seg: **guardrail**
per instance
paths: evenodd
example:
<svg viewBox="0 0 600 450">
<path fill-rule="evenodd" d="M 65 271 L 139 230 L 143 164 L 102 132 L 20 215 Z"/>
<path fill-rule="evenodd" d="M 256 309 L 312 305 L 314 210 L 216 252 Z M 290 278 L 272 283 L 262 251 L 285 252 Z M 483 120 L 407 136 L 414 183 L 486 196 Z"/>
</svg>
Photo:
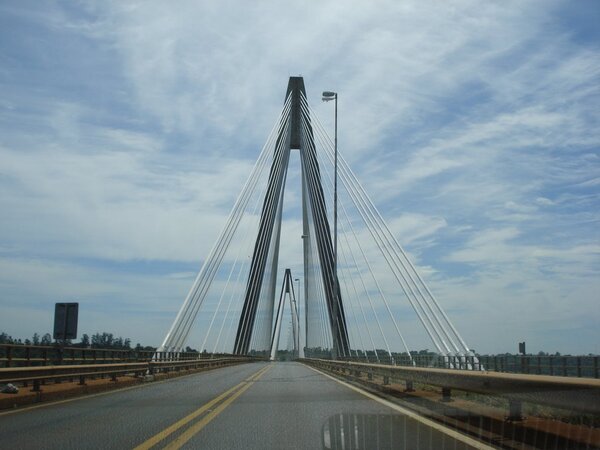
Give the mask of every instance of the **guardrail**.
<svg viewBox="0 0 600 450">
<path fill-rule="evenodd" d="M 386 354 L 375 354 L 371 352 L 364 354 L 343 359 L 349 361 L 356 362 L 402 366 L 432 368 L 452 368 L 462 370 L 478 370 L 483 369 L 498 372 L 574 377 L 600 378 L 600 356 L 590 355 L 565 356 L 549 355 L 467 355 L 460 356 L 456 355 L 421 354 L 409 356 L 405 354 L 392 354 L 393 358 Z M 307 351 L 306 358 L 321 359 L 331 359 L 326 355 L 312 355 Z"/>
<path fill-rule="evenodd" d="M 572 356 L 568 355 L 564 356 L 550 355 L 507 355 L 491 356 L 486 355 L 478 357 L 480 364 L 488 370 L 499 372 L 543 375 L 573 377 L 600 378 L 600 356 Z"/>
<path fill-rule="evenodd" d="M 15 344 L 0 344 L 0 367 L 24 367 L 87 363 L 100 364 L 106 364 L 120 362 L 146 362 L 153 359 L 168 360 L 188 360 L 205 359 L 229 356 L 225 354 L 218 354 L 191 352 L 158 352 L 151 350 L 119 349 L 86 348 L 78 347 L 62 347 L 57 345 L 47 346 Z"/>
<path fill-rule="evenodd" d="M 440 387 L 442 391 L 442 400 L 450 401 L 452 389 L 505 398 L 509 401 L 509 419 L 520 419 L 522 415 L 522 402 L 537 404 L 585 413 L 600 414 L 600 380 L 591 378 L 580 378 L 538 375 L 515 374 L 449 369 L 408 367 L 317 359 L 300 359 L 299 361 L 330 372 L 356 377 L 366 375 L 369 380 L 378 375 L 383 379 L 383 385 L 388 384 L 392 381 L 405 381 L 406 391 L 411 391 L 414 383 L 418 383 Z"/>
<path fill-rule="evenodd" d="M 21 383 L 26 386 L 32 382 L 32 391 L 41 391 L 41 385 L 48 381 L 58 381 L 78 379 L 80 385 L 84 385 L 87 377 L 110 376 L 113 381 L 117 381 L 117 376 L 129 375 L 140 377 L 147 374 L 151 375 L 175 371 L 222 367 L 224 366 L 249 362 L 256 360 L 255 358 L 245 357 L 232 357 L 228 358 L 201 359 L 173 361 L 163 360 L 157 360 L 144 362 L 109 364 L 67 365 L 30 367 L 0 368 L 0 383 Z"/>
</svg>

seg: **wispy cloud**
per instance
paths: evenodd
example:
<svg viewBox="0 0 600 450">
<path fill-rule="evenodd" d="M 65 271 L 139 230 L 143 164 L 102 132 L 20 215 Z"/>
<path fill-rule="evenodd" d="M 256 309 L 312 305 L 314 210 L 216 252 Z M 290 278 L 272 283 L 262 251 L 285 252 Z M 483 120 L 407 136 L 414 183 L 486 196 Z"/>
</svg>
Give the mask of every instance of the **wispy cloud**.
<svg viewBox="0 0 600 450">
<path fill-rule="evenodd" d="M 493 313 L 506 320 L 517 315 L 514 333 L 539 343 L 539 350 L 600 351 L 568 331 L 560 332 L 562 341 L 546 341 L 549 329 L 560 328 L 560 316 L 585 328 L 596 314 L 599 234 L 600 55 L 595 27 L 599 13 L 595 3 L 582 3 L 575 15 L 569 2 L 510 2 L 503 5 L 462 0 L 451 5 L 385 1 L 352 5 L 332 0 L 307 7 L 273 2 L 180 2 L 176 8 L 161 2 L 115 2 L 74 5 L 3 4 L 0 52 L 0 252 L 5 270 L 0 277 L 0 306 L 7 309 L 12 297 L 28 298 L 28 308 L 39 308 L 47 298 L 63 299 L 69 289 L 88 298 L 120 297 L 119 309 L 137 308 L 137 300 L 149 295 L 173 313 L 181 302 L 190 278 L 208 253 L 280 109 L 288 75 L 304 75 L 312 105 L 327 129 L 333 129 L 331 105 L 319 102 L 320 90 L 331 89 L 340 92 L 340 147 L 400 241 L 406 246 L 463 332 L 479 351 L 510 351 L 516 339 L 501 327 L 478 327 Z M 291 173 L 283 231 L 295 237 L 282 242 L 282 264 L 300 269 L 299 179 Z M 11 305 L 11 321 L 0 321 L 0 326 L 15 334 L 32 334 L 42 323 L 19 320 L 25 311 Z M 163 321 L 156 325 L 154 338 L 133 327 L 131 337 L 159 342 Z M 37 271 L 44 274 L 44 284 L 26 283 Z M 67 283 L 69 271 L 81 275 L 77 284 Z M 588 332 L 588 342 L 600 342 L 597 330 Z M 391 277 L 382 275 L 388 289 L 395 289 Z M 368 233 L 361 227 L 357 234 L 368 243 Z M 377 262 L 375 270 L 385 272 L 385 263 Z M 137 273 L 121 273 L 125 264 Z M 416 337 L 415 345 L 430 346 Z"/>
</svg>

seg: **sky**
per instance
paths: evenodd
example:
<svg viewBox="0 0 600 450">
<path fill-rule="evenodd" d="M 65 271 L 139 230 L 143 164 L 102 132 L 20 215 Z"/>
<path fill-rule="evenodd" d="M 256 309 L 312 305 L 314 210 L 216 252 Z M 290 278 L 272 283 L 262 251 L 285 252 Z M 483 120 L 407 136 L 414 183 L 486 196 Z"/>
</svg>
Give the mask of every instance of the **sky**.
<svg viewBox="0 0 600 450">
<path fill-rule="evenodd" d="M 182 1 L 175 2 L 146 1 L 62 2 L 1 2 L 0 16 L 0 330 L 19 338 L 52 331 L 54 302 L 80 301 L 79 333 L 111 332 L 150 346 L 160 344 L 203 261 L 215 241 L 281 109 L 289 76 L 303 75 L 309 100 L 326 129 L 333 129 L 332 106 L 319 101 L 323 89 L 339 92 L 339 148 L 469 346 L 482 353 L 517 352 L 517 342 L 526 341 L 530 352 L 600 353 L 600 50 L 600 3 L 593 1 L 377 1 L 370 2 Z M 284 228 L 295 229 L 300 218 L 286 216 Z M 431 348 L 431 343 L 415 341 L 415 348 Z"/>
</svg>

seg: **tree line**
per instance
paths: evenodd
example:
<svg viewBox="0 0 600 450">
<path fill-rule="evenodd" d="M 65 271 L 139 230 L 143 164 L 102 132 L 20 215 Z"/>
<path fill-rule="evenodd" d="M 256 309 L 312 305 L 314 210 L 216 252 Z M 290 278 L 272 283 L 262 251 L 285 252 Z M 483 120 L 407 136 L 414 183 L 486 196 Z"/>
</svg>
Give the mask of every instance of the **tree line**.
<svg viewBox="0 0 600 450">
<path fill-rule="evenodd" d="M 157 347 L 149 346 L 145 346 L 139 343 L 132 347 L 131 339 L 118 336 L 108 332 L 98 332 L 91 335 L 84 333 L 78 342 L 71 340 L 66 340 L 65 345 L 72 347 L 112 349 L 121 350 L 142 350 L 155 351 Z M 31 339 L 25 339 L 25 340 L 14 338 L 6 333 L 0 332 L 0 344 L 12 344 L 48 346 L 59 343 L 54 341 L 50 333 L 40 334 L 35 332 Z M 191 352 L 195 352 L 195 350 L 187 346 L 186 351 Z"/>
</svg>

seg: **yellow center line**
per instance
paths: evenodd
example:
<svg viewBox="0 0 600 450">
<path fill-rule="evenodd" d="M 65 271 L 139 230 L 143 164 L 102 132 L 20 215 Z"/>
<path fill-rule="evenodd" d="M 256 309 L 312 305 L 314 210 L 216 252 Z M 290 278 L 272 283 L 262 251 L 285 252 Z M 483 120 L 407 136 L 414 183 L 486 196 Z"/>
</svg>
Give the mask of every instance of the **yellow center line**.
<svg viewBox="0 0 600 450">
<path fill-rule="evenodd" d="M 249 388 L 251 387 L 258 378 L 248 383 L 236 392 L 212 411 L 196 423 L 188 428 L 188 429 L 163 449 L 165 450 L 177 450 L 179 449 L 216 417 Z M 266 371 L 261 374 L 262 376 Z"/>
<path fill-rule="evenodd" d="M 271 367 L 270 365 L 260 369 L 250 377 L 224 392 L 198 409 L 168 427 L 141 444 L 134 448 L 134 450 L 145 450 L 149 449 L 199 416 L 217 404 L 240 388 L 244 390 L 245 387 L 250 385 L 266 372 Z"/>
</svg>

